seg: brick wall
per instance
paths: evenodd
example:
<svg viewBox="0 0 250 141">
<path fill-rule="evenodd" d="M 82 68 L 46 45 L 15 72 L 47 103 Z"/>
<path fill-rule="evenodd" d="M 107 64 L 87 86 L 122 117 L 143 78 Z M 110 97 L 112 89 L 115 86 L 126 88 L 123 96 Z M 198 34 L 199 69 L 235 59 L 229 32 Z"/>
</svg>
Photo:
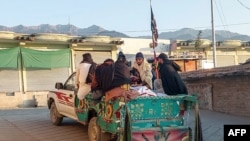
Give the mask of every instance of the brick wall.
<svg viewBox="0 0 250 141">
<path fill-rule="evenodd" d="M 225 71 L 225 67 L 222 72 L 221 69 L 217 71 L 214 69 L 212 74 L 208 74 L 209 71 L 205 71 L 202 73 L 196 73 L 194 72 L 187 74 L 182 75 L 185 82 L 186 82 L 189 92 L 190 93 L 197 93 L 200 107 L 202 109 L 207 109 L 230 114 L 245 116 L 250 116 L 250 74 L 249 67 L 244 66 L 243 69 L 236 69 L 232 67 L 227 70 L 234 70 L 232 71 Z M 234 66 L 239 67 L 240 66 Z"/>
</svg>

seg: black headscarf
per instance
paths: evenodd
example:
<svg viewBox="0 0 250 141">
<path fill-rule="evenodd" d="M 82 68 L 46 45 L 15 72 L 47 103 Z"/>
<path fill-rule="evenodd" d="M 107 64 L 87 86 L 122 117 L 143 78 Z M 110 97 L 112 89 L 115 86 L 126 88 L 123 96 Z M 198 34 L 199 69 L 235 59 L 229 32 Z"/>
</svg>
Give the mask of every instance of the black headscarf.
<svg viewBox="0 0 250 141">
<path fill-rule="evenodd" d="M 181 71 L 181 67 L 173 61 L 168 59 L 168 56 L 166 54 L 162 53 L 156 58 L 160 58 L 163 59 L 164 63 L 163 64 L 168 64 L 172 65 L 175 70 L 177 71 Z M 162 64 L 158 65 L 161 66 Z"/>
<path fill-rule="evenodd" d="M 90 53 L 86 53 L 82 55 L 83 59 L 81 62 L 82 63 L 86 62 L 91 64 L 92 62 L 93 64 L 93 60 L 92 57 Z"/>
<path fill-rule="evenodd" d="M 162 53 L 156 58 L 160 58 L 164 60 L 164 62 L 169 60 L 167 55 L 163 53 Z"/>
<path fill-rule="evenodd" d="M 135 57 L 136 58 L 140 58 L 144 59 L 144 57 L 142 53 L 140 52 L 138 52 Z"/>
<path fill-rule="evenodd" d="M 81 62 L 82 63 L 87 63 L 91 64 L 91 65 L 89 69 L 88 75 L 86 79 L 86 83 L 91 83 L 93 78 L 93 74 L 94 75 L 97 64 L 94 62 L 90 53 L 85 53 L 82 55 L 83 59 Z"/>
<path fill-rule="evenodd" d="M 121 86 L 121 85 L 126 84 L 130 84 L 130 68 L 129 68 L 127 63 L 128 63 L 125 56 L 122 52 L 119 52 L 117 61 L 115 62 L 114 75 L 110 89 Z"/>
<path fill-rule="evenodd" d="M 122 51 L 121 51 L 118 53 L 118 57 L 116 62 L 121 62 L 127 65 L 128 67 L 129 65 L 129 64 L 127 60 L 125 55 L 124 55 Z"/>
<path fill-rule="evenodd" d="M 114 61 L 111 59 L 106 59 L 101 65 L 97 66 L 95 73 L 96 80 L 98 84 L 98 85 L 96 89 L 102 89 L 104 92 L 110 88 L 112 80 L 113 80 L 114 74 Z"/>
</svg>

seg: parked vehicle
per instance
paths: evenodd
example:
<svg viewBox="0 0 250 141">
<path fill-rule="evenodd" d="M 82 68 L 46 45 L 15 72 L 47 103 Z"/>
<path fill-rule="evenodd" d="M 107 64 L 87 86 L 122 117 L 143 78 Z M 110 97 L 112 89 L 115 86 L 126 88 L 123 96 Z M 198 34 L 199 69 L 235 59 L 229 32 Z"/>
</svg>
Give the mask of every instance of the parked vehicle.
<svg viewBox="0 0 250 141">
<path fill-rule="evenodd" d="M 108 141 L 112 140 L 127 141 L 162 141 L 160 140 L 169 141 L 186 141 L 191 140 L 192 136 L 191 128 L 184 123 L 184 112 L 194 107 L 197 102 L 196 96 L 187 95 L 169 96 L 139 96 L 136 98 L 127 102 L 121 97 L 104 102 L 104 98 L 99 102 L 94 101 L 91 93 L 86 96 L 84 100 L 79 100 L 76 95 L 76 91 L 74 82 L 75 76 L 74 72 L 66 81 L 65 83 L 55 83 L 56 90 L 48 92 L 48 107 L 50 110 L 50 116 L 51 120 L 54 125 L 60 125 L 62 122 L 64 117 L 68 117 L 88 126 L 89 141 Z"/>
</svg>

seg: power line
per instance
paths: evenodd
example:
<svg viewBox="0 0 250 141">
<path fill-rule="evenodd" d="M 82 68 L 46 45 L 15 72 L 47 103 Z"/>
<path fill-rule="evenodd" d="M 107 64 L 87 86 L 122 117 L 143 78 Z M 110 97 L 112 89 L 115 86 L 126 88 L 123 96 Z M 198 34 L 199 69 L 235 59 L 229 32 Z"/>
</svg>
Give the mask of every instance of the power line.
<svg viewBox="0 0 250 141">
<path fill-rule="evenodd" d="M 225 29 L 224 33 L 229 37 L 227 38 L 231 38 L 232 37 L 230 32 L 226 32 L 227 31 L 225 30 L 230 31 L 227 25 L 227 23 L 223 10 L 221 2 L 221 0 L 219 0 L 219 6 L 223 17 L 222 19 L 220 13 L 219 15 L 223 25 L 226 25 L 224 27 L 224 31 Z M 219 14 L 219 9 L 217 7 L 218 7 L 216 2 L 215 0 L 216 7 L 218 12 Z M 225 22 L 225 24 L 223 23 Z M 224 19 L 224 22 L 223 21 Z"/>
<path fill-rule="evenodd" d="M 239 23 L 231 24 L 227 24 L 227 26 L 235 26 L 244 25 L 248 25 L 249 24 L 250 26 L 250 22 L 246 22 L 248 23 Z M 133 33 L 131 32 L 135 33 L 138 32 L 136 33 L 143 32 L 149 32 L 152 30 L 136 30 L 132 31 L 120 31 L 123 32 L 128 32 Z M 157 30 L 161 32 L 170 31 L 175 31 L 181 29 L 179 28 L 175 28 L 171 29 L 159 29 Z M 198 29 L 211 28 L 211 26 L 200 26 L 198 27 L 189 27 L 193 29 Z M 215 27 L 222 27 L 226 26 L 223 24 L 221 25 L 215 25 Z"/>
<path fill-rule="evenodd" d="M 217 10 L 219 17 L 221 21 L 222 25 L 227 25 L 224 23 L 224 19 L 223 21 L 221 14 L 219 10 L 219 8 L 215 0 L 216 11 Z M 228 30 L 224 27 L 226 26 L 223 26 L 224 30 L 224 34 L 229 37 L 228 34 L 227 35 L 225 31 Z"/>
<path fill-rule="evenodd" d="M 242 6 L 248 10 L 250 10 L 250 8 L 248 7 L 239 0 L 237 0 Z"/>
</svg>

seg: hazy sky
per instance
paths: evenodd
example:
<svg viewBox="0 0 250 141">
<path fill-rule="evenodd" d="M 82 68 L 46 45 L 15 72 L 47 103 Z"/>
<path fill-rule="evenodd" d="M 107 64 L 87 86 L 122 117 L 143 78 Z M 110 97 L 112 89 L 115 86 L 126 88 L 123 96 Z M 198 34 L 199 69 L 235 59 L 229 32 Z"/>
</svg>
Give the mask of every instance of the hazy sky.
<svg viewBox="0 0 250 141">
<path fill-rule="evenodd" d="M 86 28 L 92 25 L 97 25 L 109 30 L 113 30 L 124 33 L 131 36 L 146 35 L 151 35 L 150 26 L 150 0 L 1 0 L 0 17 L 0 25 L 11 27 L 16 25 L 35 26 L 42 24 L 49 24 L 53 25 L 60 24 L 72 24 L 80 28 Z M 175 31 L 182 28 L 207 29 L 211 29 L 211 0 L 152 0 L 152 5 L 159 32 Z M 250 0 L 214 0 L 214 24 L 216 30 L 227 30 L 241 34 L 250 35 Z"/>
</svg>

